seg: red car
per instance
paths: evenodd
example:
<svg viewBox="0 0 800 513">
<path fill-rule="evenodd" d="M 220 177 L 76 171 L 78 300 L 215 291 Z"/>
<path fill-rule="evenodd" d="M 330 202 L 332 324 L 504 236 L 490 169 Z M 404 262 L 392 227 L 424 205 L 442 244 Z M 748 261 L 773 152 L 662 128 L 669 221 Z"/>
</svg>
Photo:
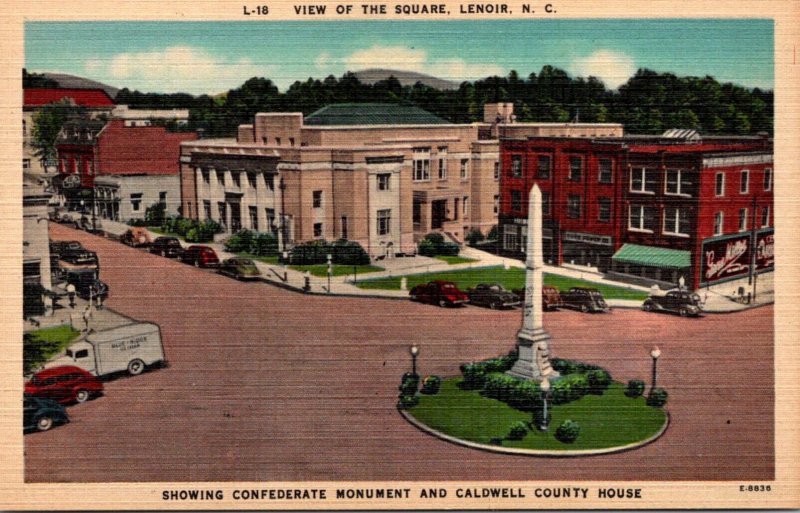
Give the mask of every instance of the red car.
<svg viewBox="0 0 800 513">
<path fill-rule="evenodd" d="M 38 372 L 24 386 L 24 393 L 40 398 L 51 399 L 63 404 L 75 402 L 82 403 L 94 396 L 100 395 L 103 391 L 103 385 L 96 377 L 85 370 L 75 366 L 58 366 Z"/>
<path fill-rule="evenodd" d="M 437 304 L 442 307 L 461 305 L 467 303 L 469 299 L 468 295 L 457 288 L 456 284 L 446 281 L 437 280 L 416 286 L 410 291 L 410 300 L 433 304 Z"/>
<path fill-rule="evenodd" d="M 192 245 L 185 250 L 179 257 L 182 262 L 199 267 L 218 267 L 220 262 L 216 252 L 211 247 L 200 245 Z"/>
</svg>

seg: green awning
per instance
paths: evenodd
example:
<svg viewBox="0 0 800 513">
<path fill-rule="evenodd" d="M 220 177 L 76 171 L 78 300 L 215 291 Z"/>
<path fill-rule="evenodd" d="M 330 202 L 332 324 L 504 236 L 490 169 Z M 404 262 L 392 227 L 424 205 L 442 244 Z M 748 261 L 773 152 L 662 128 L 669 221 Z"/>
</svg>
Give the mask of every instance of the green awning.
<svg viewBox="0 0 800 513">
<path fill-rule="evenodd" d="M 623 263 L 663 268 L 681 269 L 690 267 L 691 263 L 690 252 L 686 251 L 655 247 L 632 244 L 625 244 L 613 255 L 612 260 Z"/>
</svg>

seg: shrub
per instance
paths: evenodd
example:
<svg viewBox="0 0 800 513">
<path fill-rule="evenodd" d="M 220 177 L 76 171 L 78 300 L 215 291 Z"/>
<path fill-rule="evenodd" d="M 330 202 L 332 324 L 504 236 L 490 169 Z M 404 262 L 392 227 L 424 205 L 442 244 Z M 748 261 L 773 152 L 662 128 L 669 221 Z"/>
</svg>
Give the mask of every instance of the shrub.
<svg viewBox="0 0 800 513">
<path fill-rule="evenodd" d="M 249 253 L 259 256 L 274 256 L 278 254 L 278 242 L 276 237 L 271 233 L 255 233 L 252 239 Z"/>
<path fill-rule="evenodd" d="M 485 382 L 486 374 L 480 364 L 472 363 L 466 363 L 459 366 L 463 376 L 461 384 L 461 388 L 467 390 L 474 390 L 483 389 Z"/>
<path fill-rule="evenodd" d="M 224 244 L 226 251 L 233 253 L 238 253 L 249 252 L 253 239 L 253 233 L 249 230 L 244 229 L 232 235 L 226 240 Z"/>
<path fill-rule="evenodd" d="M 602 395 L 605 390 L 610 386 L 612 380 L 610 374 L 605 370 L 592 370 L 587 373 L 589 392 L 591 394 L 598 395 Z"/>
<path fill-rule="evenodd" d="M 444 237 L 441 233 L 434 232 L 427 234 L 424 239 L 429 241 L 435 245 L 440 245 L 445 242 L 444 241 Z"/>
<path fill-rule="evenodd" d="M 589 381 L 586 375 L 580 374 L 572 374 L 561 378 L 552 385 L 551 394 L 553 404 L 565 404 L 580 399 L 588 393 L 589 387 Z"/>
<path fill-rule="evenodd" d="M 433 232 L 425 236 L 425 237 L 418 245 L 418 254 L 425 256 L 435 256 L 439 255 L 448 256 L 457 256 L 460 251 L 460 246 L 454 242 L 446 241 L 445 240 L 442 234 Z"/>
<path fill-rule="evenodd" d="M 149 226 L 160 226 L 163 224 L 166 217 L 166 204 L 158 202 L 146 208 L 145 213 L 145 223 Z"/>
<path fill-rule="evenodd" d="M 528 430 L 525 422 L 521 421 L 517 421 L 511 425 L 509 433 L 506 437 L 510 440 L 520 440 L 524 438 Z"/>
<path fill-rule="evenodd" d="M 441 377 L 433 375 L 432 376 L 428 376 L 423 379 L 421 393 L 431 395 L 437 394 L 440 388 L 441 384 Z"/>
<path fill-rule="evenodd" d="M 418 390 L 419 382 L 419 378 L 417 375 L 407 372 L 402 377 L 400 386 L 398 387 L 401 396 L 408 395 L 406 396 L 411 396 L 416 394 Z"/>
<path fill-rule="evenodd" d="M 349 265 L 368 265 L 371 261 L 369 255 L 359 243 L 342 239 L 335 241 L 331 248 L 332 260 L 334 264 Z"/>
<path fill-rule="evenodd" d="M 533 411 L 542 401 L 540 388 L 538 384 L 527 380 L 523 380 L 501 373 L 488 373 L 485 378 L 485 384 L 481 393 L 486 397 L 496 399 L 506 403 L 513 408 L 525 411 Z"/>
<path fill-rule="evenodd" d="M 487 240 L 490 240 L 494 241 L 498 240 L 499 234 L 499 230 L 497 225 L 496 225 L 491 228 L 486 237 Z"/>
<path fill-rule="evenodd" d="M 426 239 L 424 239 L 419 242 L 418 247 L 418 253 L 423 256 L 427 256 L 431 257 L 436 256 L 436 251 L 437 247 L 430 241 Z"/>
<path fill-rule="evenodd" d="M 474 246 L 478 243 L 484 240 L 485 238 L 483 234 L 480 230 L 473 229 L 466 234 L 465 239 L 470 246 Z"/>
<path fill-rule="evenodd" d="M 409 409 L 415 406 L 419 403 L 419 397 L 415 395 L 400 395 L 398 403 L 398 408 L 403 409 Z"/>
<path fill-rule="evenodd" d="M 643 394 L 645 387 L 645 383 L 640 380 L 630 380 L 627 384 L 625 395 L 631 398 L 635 398 L 639 397 Z"/>
<path fill-rule="evenodd" d="M 292 250 L 290 258 L 291 264 L 296 265 L 309 265 L 327 263 L 327 255 L 330 251 L 330 246 L 328 242 L 324 240 L 315 240 L 296 245 Z"/>
<path fill-rule="evenodd" d="M 668 397 L 668 393 L 662 388 L 657 387 L 651 390 L 646 400 L 646 404 L 649 406 L 660 408 L 664 406 L 667 402 Z"/>
<path fill-rule="evenodd" d="M 580 433 L 580 428 L 579 424 L 571 420 L 568 419 L 563 421 L 556 431 L 555 438 L 563 443 L 573 443 L 578 437 Z"/>
<path fill-rule="evenodd" d="M 144 219 L 134 218 L 135 219 L 130 219 L 127 221 L 127 225 L 134 227 L 144 227 L 148 225 Z"/>
<path fill-rule="evenodd" d="M 583 374 L 595 370 L 605 370 L 600 367 L 595 365 L 563 359 L 553 358 L 551 362 L 552 367 L 562 375 L 575 374 Z"/>
</svg>

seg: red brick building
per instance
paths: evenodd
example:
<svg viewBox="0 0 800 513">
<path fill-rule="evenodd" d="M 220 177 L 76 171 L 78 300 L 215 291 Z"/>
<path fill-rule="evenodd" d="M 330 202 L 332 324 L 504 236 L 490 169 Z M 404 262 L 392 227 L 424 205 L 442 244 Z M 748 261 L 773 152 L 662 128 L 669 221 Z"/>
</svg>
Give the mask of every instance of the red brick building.
<svg viewBox="0 0 800 513">
<path fill-rule="evenodd" d="M 67 121 L 59 135 L 57 146 L 58 154 L 58 170 L 61 175 L 64 195 L 73 206 L 88 195 L 84 191 L 89 191 L 96 205 L 96 214 L 100 217 L 121 221 L 143 217 L 145 209 L 156 202 L 165 203 L 168 213 L 177 213 L 180 202 L 179 172 L 180 162 L 180 143 L 198 139 L 195 133 L 174 133 L 158 126 L 125 126 L 124 120 L 113 120 L 106 122 L 94 120 Z M 79 180 L 69 179 L 69 175 L 79 176 Z"/>
<path fill-rule="evenodd" d="M 570 264 L 589 266 L 631 281 L 672 287 L 683 277 L 687 286 L 694 288 L 749 277 L 754 245 L 756 249 L 756 271 L 772 270 L 773 202 L 773 163 L 771 141 L 758 137 L 703 137 L 688 131 L 673 131 L 660 136 L 629 136 L 613 139 L 578 139 L 537 137 L 501 140 L 501 208 L 499 218 L 501 251 L 516 256 L 524 250 L 528 190 L 537 182 L 543 193 L 544 244 L 545 260 L 555 265 Z"/>
</svg>

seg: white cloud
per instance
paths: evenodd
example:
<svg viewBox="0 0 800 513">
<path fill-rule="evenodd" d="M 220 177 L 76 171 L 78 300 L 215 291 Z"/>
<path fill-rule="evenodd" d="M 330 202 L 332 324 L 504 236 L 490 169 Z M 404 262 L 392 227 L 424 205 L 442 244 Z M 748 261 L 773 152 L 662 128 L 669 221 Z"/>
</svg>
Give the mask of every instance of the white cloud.
<svg viewBox="0 0 800 513">
<path fill-rule="evenodd" d="M 347 71 L 358 71 L 371 68 L 384 68 L 423 73 L 443 79 L 458 81 L 479 79 L 494 75 L 505 75 L 505 70 L 496 64 L 470 63 L 461 58 L 431 59 L 426 50 L 399 46 L 384 46 L 376 45 L 369 48 L 358 50 L 340 59 L 334 59 L 328 52 L 324 52 L 317 57 L 316 62 L 318 69 L 324 69 L 329 73 L 338 74 Z"/>
<path fill-rule="evenodd" d="M 636 66 L 634 60 L 626 54 L 603 49 L 597 51 L 586 57 L 574 58 L 570 66 L 570 71 L 573 75 L 586 77 L 595 76 L 604 82 L 607 87 L 615 89 L 625 83 L 636 71 Z"/>
<path fill-rule="evenodd" d="M 267 76 L 271 70 L 269 66 L 256 66 L 248 57 L 229 62 L 202 49 L 185 46 L 175 46 L 161 50 L 156 50 L 145 52 L 132 52 L 117 54 L 110 61 L 102 62 L 96 59 L 87 60 L 83 66 L 89 72 L 106 74 L 114 85 L 150 92 L 179 92 L 216 94 L 239 86 L 247 79 L 254 76 Z"/>
</svg>

